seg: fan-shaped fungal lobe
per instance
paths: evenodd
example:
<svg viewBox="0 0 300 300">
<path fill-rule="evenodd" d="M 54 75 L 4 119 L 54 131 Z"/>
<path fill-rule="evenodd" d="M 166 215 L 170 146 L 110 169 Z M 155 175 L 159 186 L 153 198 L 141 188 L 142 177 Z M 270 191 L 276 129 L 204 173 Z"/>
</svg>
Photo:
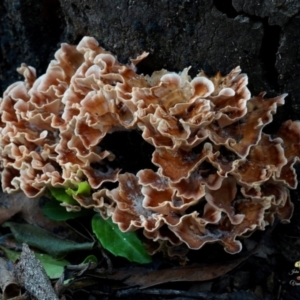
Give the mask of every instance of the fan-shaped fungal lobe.
<svg viewBox="0 0 300 300">
<path fill-rule="evenodd" d="M 263 132 L 264 126 L 270 123 L 278 106 L 283 105 L 286 94 L 266 100 L 264 92 L 252 98 L 247 87 L 248 77 L 237 67 L 226 76 L 219 74 L 209 79 L 203 72 L 192 78 L 188 75 L 188 67 L 179 74 L 162 70 L 146 76 L 136 73 L 136 64 L 146 57 L 147 52 L 132 60 L 130 65 L 123 65 L 109 52 L 98 46 L 97 40 L 85 36 L 77 47 L 65 44 L 55 53 L 55 60 L 51 61 L 45 74 L 36 78 L 35 68 L 22 64 L 18 71 L 25 79 L 9 86 L 0 100 L 0 150 L 2 189 L 9 193 L 22 191 L 29 197 L 37 197 L 50 187 L 67 187 L 77 182 L 88 181 L 93 190 L 90 196 L 75 196 L 79 206 L 67 206 L 68 210 L 94 207 L 106 218 L 111 217 L 122 231 L 143 230 L 145 237 L 160 245 L 155 249 L 162 248 L 162 244 L 166 245 L 174 256 L 174 246 L 185 245 L 191 249 L 199 249 L 206 243 L 219 242 L 229 254 L 239 252 L 242 246 L 238 238 L 273 223 L 275 216 L 286 222 L 291 218 L 293 210 L 288 188 L 296 188 L 297 180 L 294 165 L 299 159 L 300 149 L 300 122 L 287 121 L 283 124 L 277 134 L 271 136 Z M 116 160 L 116 154 L 105 148 L 104 138 L 114 132 L 136 130 L 146 142 L 155 147 L 152 156 L 153 169 L 142 169 L 133 174 L 112 166 L 110 162 Z M 113 190 L 106 187 L 108 182 L 118 184 Z"/>
</svg>

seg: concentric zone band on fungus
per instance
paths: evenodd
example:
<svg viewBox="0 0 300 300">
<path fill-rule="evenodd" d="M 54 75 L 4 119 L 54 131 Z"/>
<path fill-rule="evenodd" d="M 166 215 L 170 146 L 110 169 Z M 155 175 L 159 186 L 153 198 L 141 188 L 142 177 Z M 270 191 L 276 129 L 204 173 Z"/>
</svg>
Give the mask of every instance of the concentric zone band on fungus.
<svg viewBox="0 0 300 300">
<path fill-rule="evenodd" d="M 111 216 L 122 231 L 143 230 L 144 236 L 159 245 L 167 244 L 170 250 L 172 246 L 185 245 L 191 249 L 200 249 L 205 243 L 220 242 L 228 253 L 238 253 L 241 249 L 241 243 L 237 238 L 273 223 L 275 216 L 286 222 L 291 218 L 293 210 L 288 188 L 296 188 L 297 182 L 294 164 L 299 160 L 300 122 L 285 121 L 276 135 L 271 136 L 262 132 L 263 127 L 271 122 L 278 105 L 283 105 L 286 94 L 266 100 L 263 93 L 252 98 L 247 87 L 248 77 L 237 67 L 224 77 L 219 74 L 210 79 L 202 73 L 192 79 L 188 74 L 188 68 L 177 74 L 166 70 L 156 71 L 151 76 L 137 75 L 135 65 L 146 57 L 146 53 L 131 61 L 131 65 L 123 65 L 109 52 L 100 47 L 94 38 L 84 37 L 77 46 L 63 44 L 55 54 L 55 60 L 51 61 L 45 74 L 37 78 L 33 67 L 22 64 L 18 71 L 26 79 L 9 85 L 1 100 L 0 147 L 2 188 L 7 193 L 22 191 L 31 198 L 40 196 L 47 187 L 69 187 L 75 182 L 88 181 L 94 191 L 90 197 L 76 196 L 79 206 L 96 209 L 106 218 Z M 135 174 L 108 167 L 103 169 L 94 167 L 115 159 L 115 154 L 103 148 L 101 142 L 108 133 L 135 130 L 141 133 L 144 140 L 155 147 L 151 162 L 158 167 L 158 172 L 144 168 Z M 102 187 L 105 182 L 118 182 L 118 188 L 110 190 Z M 68 206 L 69 210 L 79 208 Z"/>
</svg>

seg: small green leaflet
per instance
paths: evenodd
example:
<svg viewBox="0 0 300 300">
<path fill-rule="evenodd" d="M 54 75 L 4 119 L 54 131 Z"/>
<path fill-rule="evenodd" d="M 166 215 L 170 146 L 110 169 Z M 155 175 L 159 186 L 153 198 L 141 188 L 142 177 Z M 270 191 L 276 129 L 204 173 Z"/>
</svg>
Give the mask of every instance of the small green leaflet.
<svg viewBox="0 0 300 300">
<path fill-rule="evenodd" d="M 51 200 L 44 205 L 42 209 L 43 213 L 50 219 L 56 221 L 65 221 L 67 220 L 85 216 L 91 214 L 93 210 L 89 210 L 82 208 L 81 209 L 81 210 L 77 212 L 68 212 L 65 207 L 61 206 L 59 202 L 54 200 Z"/>
<path fill-rule="evenodd" d="M 131 261 L 137 262 L 142 264 L 152 262 L 151 256 L 147 252 L 142 242 L 140 241 L 135 232 L 131 232 L 125 233 L 120 230 L 117 225 L 113 223 L 110 219 L 105 220 L 98 215 L 95 215 L 92 220 L 92 228 L 94 233 L 101 243 L 103 247 L 115 255 L 124 257 Z M 91 188 L 88 181 L 72 184 L 77 188 L 70 188 L 66 189 L 60 188 L 49 188 L 51 194 L 57 201 L 73 204 L 78 204 L 72 197 L 79 195 L 89 197 L 91 194 Z M 43 213 L 49 218 L 58 221 L 62 221 L 82 216 L 83 212 L 66 212 L 64 208 L 54 201 L 49 201 L 43 208 Z"/>
<path fill-rule="evenodd" d="M 47 274 L 50 278 L 50 279 L 54 279 L 59 278 L 62 274 L 64 270 L 64 266 L 69 265 L 71 264 L 66 260 L 64 259 L 56 259 L 47 254 L 39 253 L 35 253 L 36 258 L 39 259 Z"/>
<path fill-rule="evenodd" d="M 94 263 L 98 263 L 98 260 L 96 256 L 94 255 L 91 255 L 87 256 L 81 264 L 84 264 L 92 262 Z"/>
<path fill-rule="evenodd" d="M 92 220 L 92 228 L 94 233 L 99 240 L 102 246 L 113 254 L 117 256 L 121 256 L 127 259 L 132 262 L 136 262 L 142 264 L 149 263 L 152 261 L 151 257 L 147 252 L 144 245 L 137 236 L 135 232 L 129 232 L 125 233 L 121 231 L 118 227 L 118 225 L 113 223 L 111 219 L 104 220 L 100 215 L 95 215 Z"/>
<path fill-rule="evenodd" d="M 87 181 L 83 181 L 83 182 L 78 183 L 74 183 L 72 184 L 76 187 L 74 189 L 68 188 L 69 189 L 60 188 L 56 188 L 50 187 L 49 190 L 51 194 L 56 200 L 70 204 L 78 204 L 76 200 L 73 199 L 73 196 L 77 195 L 90 196 L 91 192 L 91 188 L 88 182 Z"/>
<path fill-rule="evenodd" d="M 79 204 L 73 198 L 73 197 L 66 193 L 66 190 L 62 188 L 49 188 L 49 190 L 52 196 L 58 201 L 67 203 L 72 204 Z"/>
<path fill-rule="evenodd" d="M 66 191 L 67 194 L 71 196 L 77 195 L 90 196 L 91 192 L 91 188 L 88 182 L 86 181 L 84 181 L 79 183 L 75 183 L 73 184 L 77 186 L 77 188 L 76 190 L 69 188 Z"/>
</svg>

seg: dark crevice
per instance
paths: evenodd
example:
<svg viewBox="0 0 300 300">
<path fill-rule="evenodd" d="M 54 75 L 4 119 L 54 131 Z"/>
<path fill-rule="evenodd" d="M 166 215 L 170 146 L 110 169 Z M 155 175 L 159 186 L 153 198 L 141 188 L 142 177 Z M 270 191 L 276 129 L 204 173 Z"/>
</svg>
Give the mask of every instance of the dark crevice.
<svg viewBox="0 0 300 300">
<path fill-rule="evenodd" d="M 24 40 L 23 44 L 25 49 L 26 57 L 22 59 L 18 56 L 18 61 L 23 60 L 32 65 L 36 68 L 38 74 L 43 74 L 46 69 L 56 50 L 56 46 L 60 40 L 65 27 L 65 24 L 59 0 L 52 0 L 30 1 L 20 0 L 18 7 L 14 6 L 16 15 L 20 17 L 16 17 L 17 22 L 17 26 L 20 26 L 20 29 L 24 30 L 24 36 L 20 37 L 20 41 Z M 41 58 L 38 60 L 34 59 L 37 55 Z"/>
<path fill-rule="evenodd" d="M 62 31 L 65 26 L 59 0 L 42 0 L 33 4 L 29 1 L 20 1 L 21 5 L 20 10 L 25 30 L 26 36 L 29 41 L 30 45 L 35 52 L 40 54 L 42 48 L 42 51 L 48 51 L 49 47 L 55 45 L 59 42 Z M 26 22 L 26 18 L 31 17 L 33 21 L 29 22 Z M 40 18 L 36 18 L 37 14 Z"/>
<path fill-rule="evenodd" d="M 121 173 L 128 172 L 135 174 L 140 170 L 145 169 L 152 169 L 156 171 L 157 167 L 153 165 L 151 161 L 152 157 L 152 153 L 154 152 L 155 148 L 144 140 L 139 132 L 135 131 L 118 131 L 110 134 L 107 134 L 101 142 L 100 146 L 102 150 L 107 150 L 111 152 L 115 155 L 115 159 L 111 162 L 107 161 L 107 167 L 114 169 L 122 169 Z M 101 166 L 105 168 L 105 165 Z"/>
<path fill-rule="evenodd" d="M 278 72 L 275 66 L 276 62 L 276 55 L 278 50 L 280 39 L 281 31 L 281 27 L 277 25 L 270 26 L 266 17 L 262 21 L 264 28 L 264 33 L 261 46 L 260 53 L 266 72 L 266 77 L 270 85 L 274 89 L 279 89 L 278 78 Z"/>
<path fill-rule="evenodd" d="M 227 17 L 231 18 L 235 18 L 238 14 L 236 10 L 234 8 L 232 4 L 232 0 L 214 0 L 213 2 L 216 8 L 221 12 L 227 15 Z"/>
<path fill-rule="evenodd" d="M 225 14 L 229 18 L 234 18 L 240 15 L 247 17 L 253 21 L 257 21 L 263 23 L 264 32 L 260 52 L 259 54 L 263 63 L 266 74 L 266 79 L 269 84 L 271 88 L 275 89 L 275 90 L 279 88 L 278 79 L 278 73 L 275 66 L 276 60 L 276 55 L 278 50 L 280 39 L 281 27 L 277 25 L 270 26 L 268 22 L 268 18 L 263 18 L 256 16 L 247 14 L 243 12 L 237 12 L 234 8 L 231 0 L 214 0 L 213 2 L 216 8 L 221 12 Z"/>
<path fill-rule="evenodd" d="M 156 69 L 152 66 L 156 64 L 154 64 L 152 59 L 152 55 L 151 54 L 148 56 L 140 62 L 138 64 L 136 67 L 137 67 L 137 72 L 138 74 L 151 75 L 155 70 Z"/>
</svg>

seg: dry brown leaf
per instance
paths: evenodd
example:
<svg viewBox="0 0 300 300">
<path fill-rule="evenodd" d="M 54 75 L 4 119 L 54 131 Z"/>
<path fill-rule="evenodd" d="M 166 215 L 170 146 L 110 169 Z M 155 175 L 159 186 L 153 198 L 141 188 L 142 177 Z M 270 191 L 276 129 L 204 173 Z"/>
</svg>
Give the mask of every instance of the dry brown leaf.
<svg viewBox="0 0 300 300">
<path fill-rule="evenodd" d="M 0 225 L 7 221 L 8 220 L 17 213 L 21 211 L 23 206 L 24 200 L 24 195 L 20 193 L 18 194 L 11 194 L 3 193 L 1 190 L 0 195 Z"/>
<path fill-rule="evenodd" d="M 118 271 L 115 273 L 106 277 L 109 279 L 124 280 L 124 283 L 130 286 L 138 286 L 141 288 L 147 288 L 161 284 L 171 282 L 196 281 L 204 281 L 211 280 L 215 278 L 219 277 L 227 273 L 236 267 L 245 260 L 248 256 L 225 263 L 218 263 L 207 265 L 194 264 L 189 266 L 170 268 L 162 270 L 157 270 L 153 271 L 142 268 L 138 268 L 122 270 Z"/>
<path fill-rule="evenodd" d="M 4 300 L 9 299 L 20 296 L 21 294 L 21 288 L 18 283 L 17 280 L 14 275 L 14 271 L 11 262 L 10 262 L 3 258 L 0 258 L 0 287 L 3 293 L 2 299 Z"/>
</svg>

